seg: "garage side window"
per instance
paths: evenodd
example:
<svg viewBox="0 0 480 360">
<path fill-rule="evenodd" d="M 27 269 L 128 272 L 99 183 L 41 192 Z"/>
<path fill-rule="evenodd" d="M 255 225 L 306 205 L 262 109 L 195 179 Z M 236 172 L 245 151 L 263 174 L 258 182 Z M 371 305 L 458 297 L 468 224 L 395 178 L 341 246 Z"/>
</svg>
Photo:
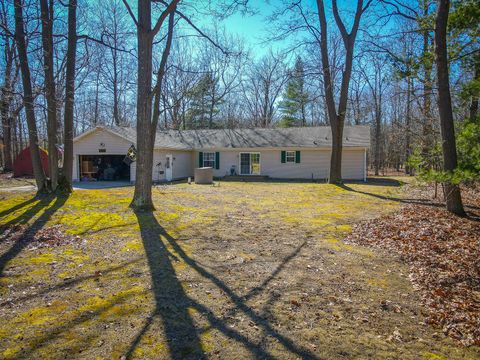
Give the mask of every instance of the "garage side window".
<svg viewBox="0 0 480 360">
<path fill-rule="evenodd" d="M 286 163 L 295 163 L 295 151 L 286 151 Z"/>
<path fill-rule="evenodd" d="M 203 155 L 203 167 L 210 167 L 215 168 L 215 153 L 213 152 L 204 152 Z"/>
</svg>

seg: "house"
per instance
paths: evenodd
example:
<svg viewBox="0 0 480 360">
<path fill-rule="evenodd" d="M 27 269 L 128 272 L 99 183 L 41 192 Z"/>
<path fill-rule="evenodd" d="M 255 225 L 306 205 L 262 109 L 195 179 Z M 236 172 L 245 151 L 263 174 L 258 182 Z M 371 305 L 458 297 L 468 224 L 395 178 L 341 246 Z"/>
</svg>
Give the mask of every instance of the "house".
<svg viewBox="0 0 480 360">
<path fill-rule="evenodd" d="M 215 177 L 222 177 L 233 174 L 245 176 L 258 175 L 279 179 L 327 179 L 329 174 L 331 151 L 331 128 L 326 127 L 308 127 L 264 129 L 235 129 L 179 130 L 157 131 L 154 149 L 153 181 L 169 181 L 193 176 L 195 167 L 213 167 Z M 111 127 L 99 126 L 85 132 L 74 139 L 74 157 L 73 180 L 107 179 L 112 180 L 124 180 L 134 182 L 136 162 L 129 163 L 125 158 L 130 147 L 136 144 L 136 129 L 128 127 Z M 365 126 L 346 126 L 344 130 L 342 168 L 343 179 L 366 180 L 366 152 L 370 145 L 370 129 Z"/>
</svg>

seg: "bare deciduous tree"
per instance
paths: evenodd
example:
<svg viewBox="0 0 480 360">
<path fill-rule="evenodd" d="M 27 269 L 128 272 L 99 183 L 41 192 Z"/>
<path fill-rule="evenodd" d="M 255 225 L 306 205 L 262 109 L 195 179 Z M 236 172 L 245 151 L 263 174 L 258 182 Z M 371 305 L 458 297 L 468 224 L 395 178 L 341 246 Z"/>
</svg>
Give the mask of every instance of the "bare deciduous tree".
<svg viewBox="0 0 480 360">
<path fill-rule="evenodd" d="M 35 117 L 34 102 L 29 63 L 26 46 L 23 12 L 23 0 L 14 0 L 15 20 L 15 35 L 22 77 L 23 91 L 24 95 L 23 100 L 25 107 L 26 116 L 28 128 L 30 153 L 31 153 L 32 165 L 37 187 L 38 193 L 46 192 L 47 188 L 47 183 L 44 171 L 40 160 L 40 156 L 37 126 Z"/>
<path fill-rule="evenodd" d="M 336 24 L 341 34 L 345 50 L 345 58 L 341 81 L 340 93 L 337 111 L 334 93 L 334 84 L 330 65 L 328 39 L 328 29 L 323 0 L 317 0 L 318 15 L 320 26 L 320 46 L 322 65 L 322 71 L 326 102 L 330 124 L 332 131 L 332 153 L 331 158 L 329 182 L 334 184 L 342 181 L 341 168 L 342 159 L 343 131 L 347 109 L 348 93 L 352 69 L 355 42 L 360 24 L 361 17 L 373 1 L 368 0 L 364 7 L 363 0 L 358 0 L 355 15 L 352 26 L 351 31 L 348 32 L 340 16 L 338 9 L 336 0 L 332 0 L 333 14 Z"/>
<path fill-rule="evenodd" d="M 176 7 L 180 0 L 173 0 L 168 3 L 152 28 L 152 0 L 138 0 L 138 21 L 126 0 L 123 0 L 137 28 L 138 66 L 137 93 L 137 149 L 136 178 L 134 195 L 131 206 L 138 210 L 150 210 L 154 208 L 152 200 L 152 181 L 153 151 L 159 115 L 159 108 L 162 83 L 173 37 L 174 17 Z M 155 88 L 152 90 L 152 79 L 153 65 L 152 61 L 153 41 L 168 17 L 168 27 L 166 43 L 162 55 L 161 64 L 157 76 Z"/>
<path fill-rule="evenodd" d="M 447 42 L 447 27 L 450 5 L 449 0 L 438 0 L 435 24 L 435 61 L 437 69 L 438 106 L 441 128 L 444 169 L 446 172 L 453 173 L 457 167 L 457 157 L 455 135 L 450 89 Z M 447 210 L 461 216 L 465 215 L 459 186 L 447 181 L 445 186 Z"/>
</svg>

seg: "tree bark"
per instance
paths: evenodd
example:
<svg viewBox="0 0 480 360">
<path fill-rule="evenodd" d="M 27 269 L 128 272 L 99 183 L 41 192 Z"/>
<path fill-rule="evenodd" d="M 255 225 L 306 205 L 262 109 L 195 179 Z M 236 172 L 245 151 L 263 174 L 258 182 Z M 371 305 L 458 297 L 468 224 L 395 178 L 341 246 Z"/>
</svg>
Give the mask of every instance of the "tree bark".
<svg viewBox="0 0 480 360">
<path fill-rule="evenodd" d="M 12 171 L 13 167 L 12 146 L 12 138 L 11 134 L 12 124 L 12 119 L 8 113 L 8 108 L 2 104 L 1 114 L 2 118 L 3 135 L 4 149 L 3 147 L 4 167 L 4 172 L 8 172 Z"/>
<path fill-rule="evenodd" d="M 152 101 L 155 94 L 152 90 L 152 55 L 153 39 L 167 16 L 174 11 L 179 0 L 175 0 L 170 3 L 161 15 L 153 29 L 151 21 L 151 0 L 138 0 L 137 44 L 138 50 L 138 68 L 137 91 L 137 154 L 136 175 L 134 196 L 130 206 L 137 210 L 149 211 L 154 209 L 152 198 L 152 180 L 153 152 L 156 133 L 156 127 L 157 123 L 152 118 L 153 112 L 152 105 Z M 157 84 L 161 85 L 161 79 L 157 77 Z"/>
<path fill-rule="evenodd" d="M 24 101 L 29 138 L 29 145 L 32 161 L 32 165 L 38 193 L 44 193 L 47 189 L 47 182 L 40 158 L 40 154 L 38 142 L 38 136 L 34 108 L 34 104 L 29 65 L 26 48 L 23 13 L 23 5 L 22 0 L 14 0 L 15 16 L 15 35 L 21 71 L 24 96 L 23 102 Z"/>
<path fill-rule="evenodd" d="M 407 95 L 406 99 L 407 103 L 406 105 L 405 128 L 405 157 L 407 161 L 410 158 L 411 154 L 411 133 L 410 135 L 411 127 L 411 86 L 411 78 L 408 74 L 407 81 Z M 405 174 L 411 174 L 411 170 L 409 166 L 405 166 Z"/>
<path fill-rule="evenodd" d="M 449 0 L 437 0 L 437 11 L 435 23 L 435 58 L 437 70 L 438 105 L 441 129 L 444 170 L 449 173 L 453 173 L 457 167 L 457 158 L 453 115 L 450 90 L 447 48 L 447 25 L 449 13 Z M 446 198 L 446 206 L 448 211 L 461 216 L 465 215 L 459 186 L 449 182 L 445 184 Z"/>
<path fill-rule="evenodd" d="M 478 115 L 479 101 L 479 97 L 475 95 L 473 95 L 471 99 L 471 100 L 469 108 L 469 119 L 472 123 L 476 121 Z M 477 82 L 478 81 L 480 80 L 480 54 L 477 53 L 474 58 L 474 78 Z"/>
<path fill-rule="evenodd" d="M 72 190 L 73 154 L 73 129 L 74 107 L 75 85 L 76 57 L 77 34 L 76 29 L 76 22 L 77 0 L 70 0 L 68 7 L 68 34 L 67 49 L 66 72 L 65 100 L 64 121 L 64 159 L 62 173 L 64 180 L 62 186 L 62 191 L 70 192 Z"/>
<path fill-rule="evenodd" d="M 50 184 L 51 190 L 55 191 L 58 181 L 58 164 L 57 135 L 57 107 L 55 86 L 54 73 L 53 48 L 53 0 L 40 0 L 42 31 L 42 40 L 43 50 L 45 85 L 45 95 L 47 102 L 47 125 L 48 147 L 48 157 Z"/>
<path fill-rule="evenodd" d="M 5 68 L 4 71 L 4 84 L 2 87 L 0 102 L 0 112 L 3 134 L 3 140 L 4 146 L 3 150 L 4 160 L 4 172 L 12 171 L 13 167 L 12 138 L 12 130 L 14 122 L 11 113 L 11 105 L 13 97 L 13 89 L 18 69 L 16 69 L 15 74 L 12 74 L 14 61 L 15 49 L 15 44 L 10 42 L 9 38 L 5 36 L 4 51 L 5 56 L 4 63 Z"/>
<path fill-rule="evenodd" d="M 423 32 L 423 68 L 424 72 L 423 87 L 423 122 L 422 127 L 423 137 L 422 152 L 427 161 L 429 167 L 433 166 L 429 153 L 434 148 L 435 142 L 435 136 L 434 138 L 431 108 L 432 82 L 432 65 L 430 42 L 430 29 L 425 29 Z M 423 14 L 425 20 L 429 15 L 429 0 L 423 0 Z"/>
<path fill-rule="evenodd" d="M 375 117 L 375 158 L 374 165 L 375 175 L 378 176 L 379 174 L 380 165 L 381 147 L 381 106 L 380 104 L 376 104 Z"/>
<path fill-rule="evenodd" d="M 329 61 L 327 27 L 324 4 L 323 0 L 317 0 L 317 4 L 320 27 L 320 46 L 326 105 L 332 133 L 332 152 L 331 157 L 329 183 L 336 184 L 342 182 L 341 168 L 342 160 L 343 134 L 348 98 L 349 83 L 351 78 L 355 40 L 359 27 L 361 16 L 370 3 L 363 9 L 363 0 L 358 0 L 354 21 L 350 33 L 348 33 L 339 15 L 336 0 L 332 0 L 333 12 L 334 18 L 341 34 L 346 52 L 340 91 L 340 95 L 337 112 L 334 96 L 333 85 Z"/>
</svg>

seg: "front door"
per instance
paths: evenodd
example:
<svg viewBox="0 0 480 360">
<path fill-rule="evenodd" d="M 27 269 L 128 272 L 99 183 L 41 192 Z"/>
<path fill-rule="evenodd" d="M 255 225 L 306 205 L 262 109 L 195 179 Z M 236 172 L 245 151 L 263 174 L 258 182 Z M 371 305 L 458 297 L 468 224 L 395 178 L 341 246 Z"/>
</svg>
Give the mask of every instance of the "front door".
<svg viewBox="0 0 480 360">
<path fill-rule="evenodd" d="M 170 153 L 169 155 L 166 155 L 165 172 L 165 176 L 167 181 L 172 181 L 173 177 L 173 157 Z"/>
<path fill-rule="evenodd" d="M 260 175 L 260 153 L 240 153 L 240 175 Z"/>
</svg>

